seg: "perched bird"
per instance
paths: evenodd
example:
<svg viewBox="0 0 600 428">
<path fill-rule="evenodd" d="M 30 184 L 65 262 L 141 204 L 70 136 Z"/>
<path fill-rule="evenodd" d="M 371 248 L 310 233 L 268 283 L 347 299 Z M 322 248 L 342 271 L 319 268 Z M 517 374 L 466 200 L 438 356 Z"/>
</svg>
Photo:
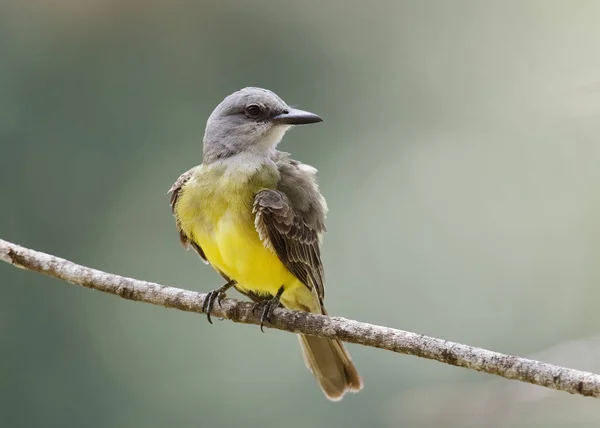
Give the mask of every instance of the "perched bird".
<svg viewBox="0 0 600 428">
<path fill-rule="evenodd" d="M 316 123 L 323 120 L 315 114 L 292 108 L 274 93 L 266 89 L 247 87 L 228 96 L 214 109 L 207 122 L 203 142 L 203 163 L 182 174 L 171 188 L 171 206 L 182 243 L 192 248 L 227 281 L 226 285 L 210 292 L 204 307 L 210 322 L 210 311 L 215 301 L 219 301 L 231 286 L 262 305 L 262 322 L 269 322 L 272 311 L 281 304 L 286 308 L 326 315 L 324 305 L 324 276 L 320 253 L 320 240 L 325 229 L 326 203 L 318 188 L 315 168 L 292 159 L 289 154 L 277 150 L 277 146 L 288 129 L 295 125 Z M 342 342 L 311 336 L 299 335 L 305 361 L 327 398 L 339 401 L 347 391 L 360 391 L 363 382 Z"/>
</svg>

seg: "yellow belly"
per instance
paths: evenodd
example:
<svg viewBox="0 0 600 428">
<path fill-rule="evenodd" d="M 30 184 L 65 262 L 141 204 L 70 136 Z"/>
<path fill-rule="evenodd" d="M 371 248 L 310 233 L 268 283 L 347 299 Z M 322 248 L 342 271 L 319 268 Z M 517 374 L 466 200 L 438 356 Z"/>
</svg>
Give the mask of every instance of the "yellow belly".
<svg viewBox="0 0 600 428">
<path fill-rule="evenodd" d="M 296 307 L 294 303 L 298 298 L 312 302 L 312 296 L 309 291 L 281 262 L 275 253 L 265 247 L 255 228 L 252 210 L 253 199 L 257 192 L 264 188 L 273 188 L 276 184 L 276 180 L 268 168 L 260 169 L 250 177 L 238 174 L 233 178 L 229 178 L 220 171 L 209 168 L 200 168 L 181 190 L 175 209 L 175 214 L 184 233 L 201 247 L 211 265 L 231 279 L 237 282 L 237 288 L 261 294 L 275 295 L 282 285 L 285 290 L 282 300 L 287 307 Z"/>
<path fill-rule="evenodd" d="M 215 222 L 213 228 L 206 228 L 200 223 L 193 228 L 193 233 L 195 240 L 202 248 L 211 264 L 230 278 L 235 280 L 240 288 L 266 294 L 276 294 L 281 286 L 291 287 L 297 280 L 281 262 L 277 256 L 262 243 L 256 231 L 251 213 L 242 213 L 232 208 L 225 211 Z"/>
</svg>

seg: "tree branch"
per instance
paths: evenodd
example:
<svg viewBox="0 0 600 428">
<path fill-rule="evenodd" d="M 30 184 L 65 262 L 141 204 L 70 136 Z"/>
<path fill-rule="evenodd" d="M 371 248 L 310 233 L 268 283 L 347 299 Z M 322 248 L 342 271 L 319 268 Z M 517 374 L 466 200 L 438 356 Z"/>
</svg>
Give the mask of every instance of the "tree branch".
<svg viewBox="0 0 600 428">
<path fill-rule="evenodd" d="M 421 357 L 457 366 L 584 396 L 600 397 L 600 376 L 596 374 L 553 365 L 520 357 L 501 354 L 496 352 L 413 333 L 351 320 L 283 309 L 276 309 L 271 327 L 281 330 L 324 337 Z M 123 298 L 190 312 L 203 313 L 202 308 L 206 294 L 162 285 L 111 274 L 79 265 L 64 259 L 22 247 L 0 239 L 0 259 L 17 267 L 37 272 L 82 286 L 119 296 Z M 260 324 L 260 318 L 252 312 L 254 304 L 225 298 L 221 306 L 215 305 L 212 314 L 218 317 L 245 324 Z"/>
</svg>

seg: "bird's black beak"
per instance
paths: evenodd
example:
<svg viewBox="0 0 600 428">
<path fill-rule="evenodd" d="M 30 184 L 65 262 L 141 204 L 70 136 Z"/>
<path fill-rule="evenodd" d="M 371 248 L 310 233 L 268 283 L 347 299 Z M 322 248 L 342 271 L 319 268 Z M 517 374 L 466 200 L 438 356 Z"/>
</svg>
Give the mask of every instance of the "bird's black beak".
<svg viewBox="0 0 600 428">
<path fill-rule="evenodd" d="M 297 109 L 290 109 L 283 113 L 278 115 L 272 118 L 272 120 L 275 124 L 296 125 L 308 124 L 322 122 L 323 120 L 321 117 L 313 113 Z"/>
</svg>

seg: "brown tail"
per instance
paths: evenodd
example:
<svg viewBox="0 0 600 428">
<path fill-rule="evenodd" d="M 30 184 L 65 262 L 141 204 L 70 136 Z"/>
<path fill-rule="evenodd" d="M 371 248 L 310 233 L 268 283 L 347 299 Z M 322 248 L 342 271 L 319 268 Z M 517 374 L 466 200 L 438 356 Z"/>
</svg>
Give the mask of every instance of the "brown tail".
<svg viewBox="0 0 600 428">
<path fill-rule="evenodd" d="M 347 391 L 356 392 L 360 391 L 363 386 L 363 382 L 348 353 L 342 343 L 336 340 L 321 338 L 313 336 L 299 335 L 300 342 L 303 352 L 304 359 L 308 368 L 314 375 L 327 398 L 333 401 L 337 401 L 341 400 Z"/>
</svg>

